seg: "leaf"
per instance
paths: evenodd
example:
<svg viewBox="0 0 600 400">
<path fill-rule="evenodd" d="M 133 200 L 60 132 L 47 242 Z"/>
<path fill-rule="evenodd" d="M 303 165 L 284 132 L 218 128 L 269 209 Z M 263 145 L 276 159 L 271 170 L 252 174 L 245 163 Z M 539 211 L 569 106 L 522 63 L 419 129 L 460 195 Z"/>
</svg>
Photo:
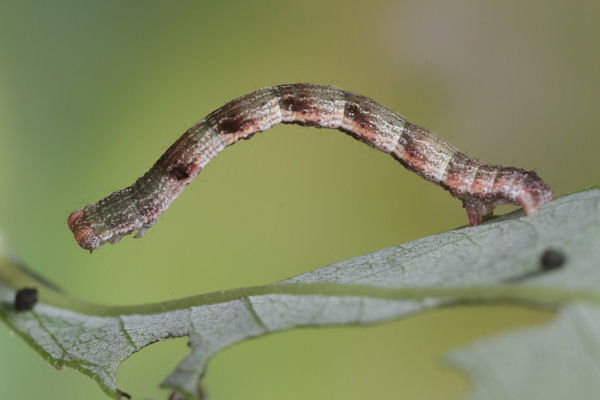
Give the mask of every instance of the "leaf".
<svg viewBox="0 0 600 400">
<path fill-rule="evenodd" d="M 114 381 L 118 365 L 133 353 L 154 342 L 172 337 L 188 336 L 192 351 L 161 384 L 189 397 L 199 396 L 200 380 L 209 358 L 221 350 L 244 339 L 295 327 L 340 324 L 369 324 L 401 317 L 443 304 L 463 302 L 511 301 L 549 307 L 575 302 L 585 302 L 595 307 L 600 306 L 600 270 L 595 267 L 600 255 L 599 203 L 600 189 L 595 188 L 551 201 L 535 215 L 525 218 L 519 211 L 479 226 L 459 229 L 425 238 L 333 264 L 276 284 L 229 290 L 160 303 L 137 306 L 110 307 L 92 304 L 67 296 L 30 274 L 2 254 L 0 260 L 0 316 L 18 333 L 52 364 L 72 366 L 95 379 L 106 393 L 118 398 L 122 393 Z M 30 312 L 15 312 L 12 304 L 16 289 L 29 286 L 38 287 L 41 301 Z M 548 248 L 555 248 L 566 254 L 567 262 L 563 269 L 540 274 L 540 255 Z"/>
<path fill-rule="evenodd" d="M 554 322 L 542 327 L 501 335 L 496 338 L 480 341 L 452 354 L 449 359 L 452 364 L 466 371 L 473 379 L 474 386 L 466 399 L 473 400 L 487 400 L 524 399 L 533 400 L 596 399 L 600 398 L 600 318 L 600 308 L 585 304 L 577 304 L 563 308 Z"/>
</svg>

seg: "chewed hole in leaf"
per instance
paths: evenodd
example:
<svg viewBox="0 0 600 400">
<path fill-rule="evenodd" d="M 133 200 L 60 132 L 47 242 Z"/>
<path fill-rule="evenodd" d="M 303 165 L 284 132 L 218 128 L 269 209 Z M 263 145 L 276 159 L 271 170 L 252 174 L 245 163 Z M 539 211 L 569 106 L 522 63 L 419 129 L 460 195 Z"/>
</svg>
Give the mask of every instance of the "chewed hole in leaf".
<svg viewBox="0 0 600 400">
<path fill-rule="evenodd" d="M 167 339 L 153 343 L 150 348 L 141 350 L 128 358 L 119 366 L 118 371 L 117 380 L 119 387 L 127 388 L 128 392 L 134 395 L 134 399 L 140 399 L 153 398 L 157 396 L 157 385 L 163 380 L 165 373 L 165 366 L 170 366 L 175 365 L 183 359 L 189 351 L 188 342 L 188 337 Z M 160 389 L 161 398 L 167 398 L 170 392 L 170 389 Z"/>
</svg>

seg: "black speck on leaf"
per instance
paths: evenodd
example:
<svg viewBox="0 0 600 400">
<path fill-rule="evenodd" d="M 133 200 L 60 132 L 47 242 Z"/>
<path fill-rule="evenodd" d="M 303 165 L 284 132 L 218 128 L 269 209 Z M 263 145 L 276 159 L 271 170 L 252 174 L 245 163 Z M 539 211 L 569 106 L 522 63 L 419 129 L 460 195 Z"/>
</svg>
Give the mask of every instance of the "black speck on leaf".
<svg viewBox="0 0 600 400">
<path fill-rule="evenodd" d="M 32 309 L 37 302 L 38 298 L 38 292 L 36 288 L 23 288 L 16 292 L 14 306 L 17 311 L 27 311 Z"/>
<path fill-rule="evenodd" d="M 553 249 L 546 249 L 540 258 L 541 266 L 542 271 L 548 271 L 556 269 L 562 267 L 566 260 L 565 255 L 561 252 L 557 250 Z"/>
</svg>

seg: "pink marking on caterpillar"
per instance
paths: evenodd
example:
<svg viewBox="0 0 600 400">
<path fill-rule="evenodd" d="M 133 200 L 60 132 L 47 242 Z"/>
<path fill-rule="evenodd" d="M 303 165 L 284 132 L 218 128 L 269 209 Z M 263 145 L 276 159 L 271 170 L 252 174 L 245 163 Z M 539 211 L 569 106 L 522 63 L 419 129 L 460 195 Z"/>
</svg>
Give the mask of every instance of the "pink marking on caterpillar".
<svg viewBox="0 0 600 400">
<path fill-rule="evenodd" d="M 406 121 L 403 117 L 369 98 L 332 87 L 310 84 L 290 84 L 258 90 L 230 102 L 213 112 L 186 131 L 161 157 L 150 170 L 130 187 L 117 191 L 103 199 L 71 214 L 67 222 L 79 245 L 84 249 L 93 250 L 107 242 L 116 243 L 125 235 L 138 231 L 136 237 L 142 237 L 176 197 L 217 154 L 240 139 L 248 139 L 255 133 L 266 130 L 280 123 L 292 123 L 340 130 L 373 147 L 391 155 L 407 168 L 425 179 L 441 186 L 463 202 L 471 226 L 479 224 L 500 204 L 520 204 L 528 215 L 534 213 L 540 205 L 553 198 L 553 190 L 534 173 L 517 168 L 488 165 L 461 153 L 443 139 L 426 129 Z"/>
</svg>

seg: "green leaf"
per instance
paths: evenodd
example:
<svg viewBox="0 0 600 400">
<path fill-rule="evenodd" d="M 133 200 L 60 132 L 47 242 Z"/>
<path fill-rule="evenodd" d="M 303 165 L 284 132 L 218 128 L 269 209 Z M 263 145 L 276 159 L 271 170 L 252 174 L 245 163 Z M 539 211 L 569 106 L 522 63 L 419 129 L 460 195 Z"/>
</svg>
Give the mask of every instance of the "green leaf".
<svg viewBox="0 0 600 400">
<path fill-rule="evenodd" d="M 464 370 L 472 377 L 474 385 L 467 399 L 472 400 L 491 400 L 524 399 L 532 400 L 600 399 L 600 308 L 584 304 L 578 304 L 563 308 L 554 322 L 545 326 L 502 335 L 496 338 L 480 341 L 452 354 L 449 359 L 452 364 Z"/>
<path fill-rule="evenodd" d="M 323 326 L 335 324 L 369 324 L 405 316 L 444 304 L 467 302 L 515 302 L 550 307 L 579 302 L 595 307 L 600 306 L 600 269 L 595 267 L 600 254 L 599 202 L 600 190 L 596 188 L 560 198 L 547 204 L 535 215 L 528 217 L 516 212 L 476 227 L 463 228 L 407 243 L 330 265 L 276 284 L 236 289 L 154 304 L 114 307 L 91 304 L 65 295 L 0 254 L 0 317 L 52 364 L 71 366 L 94 378 L 108 395 L 118 397 L 122 392 L 114 383 L 118 365 L 133 353 L 154 342 L 173 337 L 189 336 L 191 352 L 164 381 L 162 385 L 190 397 L 199 396 L 200 380 L 209 358 L 224 348 L 248 338 L 302 326 Z M 40 293 L 40 301 L 31 312 L 16 312 L 12 304 L 17 288 L 36 286 Z M 563 269 L 540 273 L 540 256 L 548 248 L 559 249 L 568 259 Z"/>
</svg>

